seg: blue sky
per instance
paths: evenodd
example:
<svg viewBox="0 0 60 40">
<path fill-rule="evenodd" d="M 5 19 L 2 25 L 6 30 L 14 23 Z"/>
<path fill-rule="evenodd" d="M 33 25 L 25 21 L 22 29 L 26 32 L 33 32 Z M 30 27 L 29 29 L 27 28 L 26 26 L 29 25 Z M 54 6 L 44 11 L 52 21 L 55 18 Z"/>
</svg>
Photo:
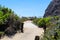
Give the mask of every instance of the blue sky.
<svg viewBox="0 0 60 40">
<path fill-rule="evenodd" d="M 27 17 L 34 16 L 40 17 L 41 16 L 42 18 L 45 12 L 45 8 L 46 9 L 51 0 L 0 0 L 0 5 L 2 5 L 11 9 L 19 16 L 23 16 Z"/>
</svg>

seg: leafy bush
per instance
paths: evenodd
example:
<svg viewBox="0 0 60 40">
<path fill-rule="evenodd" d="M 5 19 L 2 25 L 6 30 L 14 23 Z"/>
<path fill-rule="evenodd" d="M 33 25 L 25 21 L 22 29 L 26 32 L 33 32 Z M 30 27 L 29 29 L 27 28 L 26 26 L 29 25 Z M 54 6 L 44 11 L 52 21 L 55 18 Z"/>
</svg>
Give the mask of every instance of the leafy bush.
<svg viewBox="0 0 60 40">
<path fill-rule="evenodd" d="M 39 21 L 33 21 L 35 24 L 36 22 L 39 27 L 46 27 L 46 31 L 45 29 L 43 38 L 40 39 L 43 40 L 60 40 L 60 21 L 59 16 L 55 16 L 53 17 L 49 17 L 37 19 Z"/>
<path fill-rule="evenodd" d="M 56 24 L 56 26 L 52 27 L 48 30 L 46 30 L 46 32 L 41 40 L 60 40 L 60 24 Z"/>
<path fill-rule="evenodd" d="M 59 20 L 59 16 L 54 16 L 55 21 L 56 20 Z"/>
<path fill-rule="evenodd" d="M 45 25 L 48 26 L 51 24 L 50 19 L 51 21 L 51 17 L 46 17 L 48 18 L 38 18 L 34 20 L 33 19 L 33 23 L 34 23 L 40 27 L 44 27 Z"/>
<path fill-rule="evenodd" d="M 5 32 L 9 28 L 9 30 L 15 30 L 15 33 L 18 29 L 17 29 L 17 25 L 18 25 L 18 28 L 21 25 L 21 22 L 20 22 L 20 17 L 18 17 L 11 9 L 0 6 L 0 35 L 4 34 Z M 11 29 L 10 28 L 11 27 Z M 16 27 L 14 28 L 14 27 Z M 14 26 L 13 26 L 14 25 Z M 17 29 L 17 30 L 16 29 Z M 11 32 L 12 32 L 12 31 Z"/>
<path fill-rule="evenodd" d="M 4 33 L 5 32 L 0 32 L 0 35 L 3 35 Z"/>
<path fill-rule="evenodd" d="M 37 25 L 39 24 L 37 24 L 40 18 L 37 18 L 33 20 L 33 23 Z"/>
</svg>

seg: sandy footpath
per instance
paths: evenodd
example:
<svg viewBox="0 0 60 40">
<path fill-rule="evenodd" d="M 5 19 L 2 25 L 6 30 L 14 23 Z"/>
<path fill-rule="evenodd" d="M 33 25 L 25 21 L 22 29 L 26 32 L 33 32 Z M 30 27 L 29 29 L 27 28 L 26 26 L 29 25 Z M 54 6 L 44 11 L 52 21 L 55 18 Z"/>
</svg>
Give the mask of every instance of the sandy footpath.
<svg viewBox="0 0 60 40">
<path fill-rule="evenodd" d="M 41 36 L 42 33 L 43 35 L 44 30 L 42 28 L 38 28 L 37 26 L 32 23 L 32 21 L 25 21 L 24 24 L 24 33 L 20 33 L 14 34 L 16 35 L 11 38 L 5 37 L 2 39 L 0 40 L 34 40 L 35 36 L 38 36 L 36 35 Z"/>
</svg>

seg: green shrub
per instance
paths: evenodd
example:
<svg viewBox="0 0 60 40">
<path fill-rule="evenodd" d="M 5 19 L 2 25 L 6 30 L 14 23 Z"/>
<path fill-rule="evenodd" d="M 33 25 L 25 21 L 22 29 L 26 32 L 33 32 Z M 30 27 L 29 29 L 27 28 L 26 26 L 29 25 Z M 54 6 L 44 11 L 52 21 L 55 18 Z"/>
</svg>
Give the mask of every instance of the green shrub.
<svg viewBox="0 0 60 40">
<path fill-rule="evenodd" d="M 43 27 L 44 27 L 45 24 L 46 26 L 46 27 L 50 25 L 52 23 L 50 22 L 51 18 L 49 17 L 45 18 L 40 18 L 39 21 L 37 21 L 38 26 Z"/>
<path fill-rule="evenodd" d="M 60 27 L 59 29 L 60 25 L 59 21 L 56 20 L 59 20 L 59 16 L 54 16 L 56 17 L 51 17 L 54 19 L 54 23 L 49 26 L 51 27 L 47 26 L 50 27 L 46 30 L 46 34 L 45 32 L 43 39 L 42 37 L 42 40 L 60 40 Z M 51 19 L 50 23 L 52 21 Z M 56 25 L 56 23 L 57 23 L 57 24 Z"/>
<path fill-rule="evenodd" d="M 47 27 L 44 33 L 43 39 L 42 37 L 41 40 L 60 40 L 60 21 L 59 16 L 53 16 L 55 17 L 50 17 L 42 18 L 38 19 L 38 21 L 35 20 L 35 24 L 36 22 L 39 27 L 43 27 L 46 26 Z"/>
<path fill-rule="evenodd" d="M 55 21 L 56 20 L 59 20 L 59 16 L 54 16 Z"/>
<path fill-rule="evenodd" d="M 17 21 L 18 21 L 18 23 L 20 23 L 20 18 L 11 9 L 3 7 L 0 6 L 0 36 L 1 34 L 4 34 L 5 30 L 10 27 L 10 26 L 13 27 L 14 24 L 15 26 L 19 24 L 16 24 Z M 3 32 L 1 32 L 2 30 Z M 9 24 L 8 24 L 9 23 Z M 15 24 L 16 24 L 16 25 Z"/>
<path fill-rule="evenodd" d="M 0 36 L 4 35 L 4 32 L 0 32 Z"/>
</svg>

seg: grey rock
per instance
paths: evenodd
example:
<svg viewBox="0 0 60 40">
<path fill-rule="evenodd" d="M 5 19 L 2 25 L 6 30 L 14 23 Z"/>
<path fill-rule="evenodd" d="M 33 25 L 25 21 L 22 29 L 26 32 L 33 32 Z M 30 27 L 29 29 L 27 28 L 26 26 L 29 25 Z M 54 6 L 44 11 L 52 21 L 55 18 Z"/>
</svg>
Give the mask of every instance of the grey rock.
<svg viewBox="0 0 60 40">
<path fill-rule="evenodd" d="M 60 0 L 52 0 L 45 11 L 45 13 L 43 17 L 54 16 L 59 16 L 60 14 Z"/>
</svg>

